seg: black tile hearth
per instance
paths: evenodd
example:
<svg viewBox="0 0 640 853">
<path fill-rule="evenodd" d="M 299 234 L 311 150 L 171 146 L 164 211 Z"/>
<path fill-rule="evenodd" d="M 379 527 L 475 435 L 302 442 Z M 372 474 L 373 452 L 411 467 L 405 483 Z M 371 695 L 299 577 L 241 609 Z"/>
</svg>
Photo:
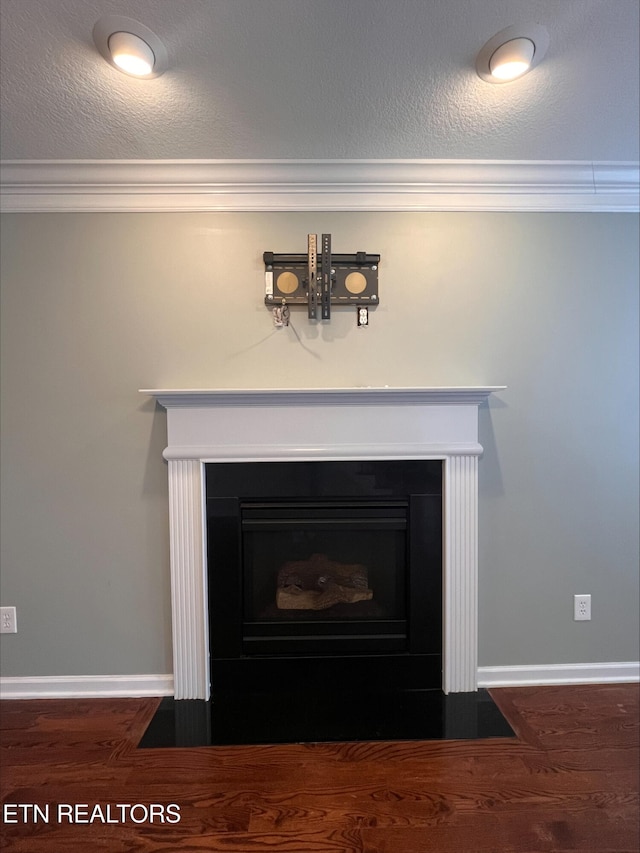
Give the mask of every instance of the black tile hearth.
<svg viewBox="0 0 640 853">
<path fill-rule="evenodd" d="M 213 701 L 163 699 L 139 744 L 138 748 L 247 745 L 319 742 L 401 740 L 470 739 L 497 737 L 515 737 L 514 733 L 487 691 L 445 695 L 439 690 L 406 690 L 332 694 L 324 696 L 313 693 L 218 693 Z"/>
</svg>

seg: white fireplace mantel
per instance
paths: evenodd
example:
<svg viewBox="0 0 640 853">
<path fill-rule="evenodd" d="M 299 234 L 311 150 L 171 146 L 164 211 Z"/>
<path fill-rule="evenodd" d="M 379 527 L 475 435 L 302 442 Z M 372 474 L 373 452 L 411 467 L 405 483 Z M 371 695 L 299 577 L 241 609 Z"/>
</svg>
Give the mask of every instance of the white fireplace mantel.
<svg viewBox="0 0 640 853">
<path fill-rule="evenodd" d="M 168 444 L 164 454 L 169 466 L 169 485 L 174 684 L 176 699 L 209 699 L 208 617 L 204 463 L 227 462 L 360 459 L 442 459 L 444 492 L 443 571 L 443 688 L 447 693 L 477 690 L 477 461 L 483 450 L 478 441 L 478 408 L 492 394 L 506 386 L 465 387 L 292 389 L 243 390 L 151 389 L 141 390 L 167 409 Z"/>
</svg>

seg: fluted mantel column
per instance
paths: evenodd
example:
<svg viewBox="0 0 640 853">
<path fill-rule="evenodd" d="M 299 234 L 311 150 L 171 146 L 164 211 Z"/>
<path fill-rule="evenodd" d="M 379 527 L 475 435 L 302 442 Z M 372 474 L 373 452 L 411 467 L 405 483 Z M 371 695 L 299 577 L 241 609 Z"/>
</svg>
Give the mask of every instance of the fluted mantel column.
<svg viewBox="0 0 640 853">
<path fill-rule="evenodd" d="M 445 460 L 444 473 L 444 515 L 443 618 L 444 644 L 443 667 L 443 688 L 447 693 L 475 691 L 477 687 L 477 611 L 478 605 L 477 582 L 478 569 L 477 558 L 478 551 L 477 512 L 478 482 L 477 478 L 478 457 L 474 455 L 462 456 L 450 456 Z"/>
<path fill-rule="evenodd" d="M 209 699 L 209 663 L 206 544 L 205 546 L 205 513 L 204 468 L 199 460 L 169 460 L 170 549 L 174 682 L 175 699 Z"/>
</svg>

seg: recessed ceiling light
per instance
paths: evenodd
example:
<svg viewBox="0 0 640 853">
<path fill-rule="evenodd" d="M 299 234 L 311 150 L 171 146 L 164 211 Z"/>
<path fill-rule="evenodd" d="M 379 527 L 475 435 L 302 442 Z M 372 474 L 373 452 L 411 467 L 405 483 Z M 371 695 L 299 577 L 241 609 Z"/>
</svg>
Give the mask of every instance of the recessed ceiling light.
<svg viewBox="0 0 640 853">
<path fill-rule="evenodd" d="M 127 17 L 110 15 L 102 18 L 94 26 L 93 37 L 96 47 L 107 62 L 121 71 L 132 76 L 146 79 L 156 77 L 163 73 L 168 65 L 167 51 L 157 35 L 138 21 Z"/>
<path fill-rule="evenodd" d="M 549 42 L 549 37 L 545 28 L 539 25 L 525 25 L 523 26 L 511 26 L 499 32 L 485 44 L 479 53 L 476 62 L 477 73 L 483 80 L 493 83 L 505 83 L 517 79 L 535 67 L 545 55 Z"/>
</svg>

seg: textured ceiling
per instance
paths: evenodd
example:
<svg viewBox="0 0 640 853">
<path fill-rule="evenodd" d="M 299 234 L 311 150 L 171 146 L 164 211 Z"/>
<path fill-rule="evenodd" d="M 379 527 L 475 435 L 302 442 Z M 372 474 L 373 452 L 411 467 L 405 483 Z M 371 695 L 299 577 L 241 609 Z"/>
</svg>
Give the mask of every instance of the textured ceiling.
<svg viewBox="0 0 640 853">
<path fill-rule="evenodd" d="M 385 158 L 638 161 L 639 0 L 0 0 L 2 159 L 159 159 L 274 158 L 278 159 Z M 156 32 L 168 49 L 171 67 L 163 76 L 145 82 L 122 75 L 106 63 L 94 48 L 91 29 L 106 13 L 132 16 Z M 551 41 L 545 60 L 520 82 L 492 86 L 477 78 L 474 57 L 488 39 L 506 26 L 533 22 L 546 26 Z"/>
</svg>

